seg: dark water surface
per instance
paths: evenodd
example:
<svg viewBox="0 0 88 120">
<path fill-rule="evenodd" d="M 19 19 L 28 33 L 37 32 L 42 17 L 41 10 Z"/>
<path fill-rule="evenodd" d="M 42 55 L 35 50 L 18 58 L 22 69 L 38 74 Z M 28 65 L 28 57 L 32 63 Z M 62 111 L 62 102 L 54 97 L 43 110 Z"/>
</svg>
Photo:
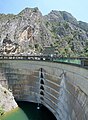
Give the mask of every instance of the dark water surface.
<svg viewBox="0 0 88 120">
<path fill-rule="evenodd" d="M 42 105 L 40 105 L 40 109 L 37 109 L 38 104 L 27 102 L 17 102 L 20 108 L 17 108 L 16 110 L 9 113 L 3 116 L 4 117 L 0 120 L 56 120 L 56 119 L 52 113 L 45 107 Z"/>
</svg>

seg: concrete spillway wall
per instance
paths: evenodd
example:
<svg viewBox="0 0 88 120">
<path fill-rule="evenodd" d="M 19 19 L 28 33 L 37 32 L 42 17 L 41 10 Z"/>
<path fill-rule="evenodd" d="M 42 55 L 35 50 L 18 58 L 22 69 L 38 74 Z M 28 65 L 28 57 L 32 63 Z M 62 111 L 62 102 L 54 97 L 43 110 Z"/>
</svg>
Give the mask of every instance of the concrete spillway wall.
<svg viewBox="0 0 88 120">
<path fill-rule="evenodd" d="M 88 120 L 88 70 L 80 67 L 74 66 L 67 64 L 39 61 L 13 60 L 0 60 L 0 82 L 3 86 L 8 87 L 8 89 L 12 90 L 13 93 L 15 98 L 18 100 L 29 101 L 38 103 L 42 103 L 44 105 L 56 116 L 57 120 Z"/>
</svg>

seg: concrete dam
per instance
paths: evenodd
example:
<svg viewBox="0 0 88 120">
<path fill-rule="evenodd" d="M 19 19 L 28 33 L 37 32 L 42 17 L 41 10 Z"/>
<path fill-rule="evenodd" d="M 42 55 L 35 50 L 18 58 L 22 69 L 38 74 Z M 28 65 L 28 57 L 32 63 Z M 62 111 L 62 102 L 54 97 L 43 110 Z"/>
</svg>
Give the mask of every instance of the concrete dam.
<svg viewBox="0 0 88 120">
<path fill-rule="evenodd" d="M 82 67 L 76 66 L 74 65 L 57 62 L 48 61 L 32 60 L 28 60 L 14 59 L 14 60 L 11 58 L 7 59 L 0 58 L 0 84 L 12 91 L 13 94 L 16 100 L 23 101 L 27 101 L 36 103 L 40 103 L 47 107 L 54 115 L 55 116 L 57 120 L 88 120 L 88 69 L 86 69 Z"/>
</svg>

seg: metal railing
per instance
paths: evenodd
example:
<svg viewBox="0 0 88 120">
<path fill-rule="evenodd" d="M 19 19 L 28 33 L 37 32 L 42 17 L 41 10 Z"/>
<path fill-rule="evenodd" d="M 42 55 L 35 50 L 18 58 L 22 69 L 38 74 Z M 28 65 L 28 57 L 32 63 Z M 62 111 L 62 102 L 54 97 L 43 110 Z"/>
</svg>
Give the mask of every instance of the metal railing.
<svg viewBox="0 0 88 120">
<path fill-rule="evenodd" d="M 48 56 L 19 56 L 21 55 L 17 56 L 10 56 L 6 55 L 8 56 L 0 56 L 0 60 L 26 60 L 39 61 L 49 61 L 47 62 L 51 61 L 49 62 L 55 62 L 69 64 L 78 66 L 88 68 L 88 58 L 72 58 L 62 57 L 52 56 L 54 57 Z"/>
</svg>

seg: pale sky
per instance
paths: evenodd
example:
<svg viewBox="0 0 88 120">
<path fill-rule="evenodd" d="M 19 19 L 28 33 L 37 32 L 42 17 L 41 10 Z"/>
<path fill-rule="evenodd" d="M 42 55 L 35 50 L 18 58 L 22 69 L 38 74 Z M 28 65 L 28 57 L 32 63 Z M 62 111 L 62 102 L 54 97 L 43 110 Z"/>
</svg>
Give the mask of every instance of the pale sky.
<svg viewBox="0 0 88 120">
<path fill-rule="evenodd" d="M 88 23 L 88 0 L 0 0 L 0 13 L 4 13 L 6 14 L 11 13 L 16 14 L 20 12 L 22 10 L 27 7 L 31 8 L 38 7 L 40 11 L 41 11 L 43 15 L 48 14 L 51 10 L 66 11 L 72 14 L 78 21 L 80 20 Z"/>
</svg>

